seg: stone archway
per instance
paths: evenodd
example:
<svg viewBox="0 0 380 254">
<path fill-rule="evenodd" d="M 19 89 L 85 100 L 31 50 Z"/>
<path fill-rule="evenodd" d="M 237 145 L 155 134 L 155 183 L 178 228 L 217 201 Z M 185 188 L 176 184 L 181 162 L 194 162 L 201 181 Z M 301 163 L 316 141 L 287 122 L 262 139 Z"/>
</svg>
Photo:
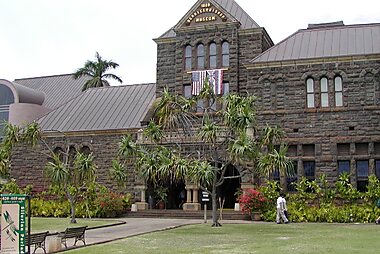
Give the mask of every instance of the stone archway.
<svg viewBox="0 0 380 254">
<path fill-rule="evenodd" d="M 237 202 L 236 199 L 237 198 L 236 194 L 239 189 L 240 191 L 242 179 L 239 177 L 237 178 L 229 178 L 225 179 L 223 184 L 217 189 L 218 199 L 220 199 L 220 203 L 224 201 L 223 208 L 234 208 L 235 203 Z M 225 176 L 228 177 L 233 176 L 237 176 L 240 174 L 237 168 L 230 164 L 227 169 Z"/>
</svg>

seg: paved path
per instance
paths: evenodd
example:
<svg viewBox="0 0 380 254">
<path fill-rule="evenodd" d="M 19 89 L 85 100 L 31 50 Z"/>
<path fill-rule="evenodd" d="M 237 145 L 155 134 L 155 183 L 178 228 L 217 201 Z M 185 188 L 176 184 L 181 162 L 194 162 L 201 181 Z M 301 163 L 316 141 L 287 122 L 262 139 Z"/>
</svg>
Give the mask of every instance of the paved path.
<svg viewBox="0 0 380 254">
<path fill-rule="evenodd" d="M 125 224 L 114 226 L 86 230 L 86 244 L 91 245 L 108 242 L 129 237 L 143 234 L 156 231 L 164 230 L 181 226 L 186 225 L 203 223 L 205 221 L 198 219 L 177 219 L 169 218 L 171 219 L 148 218 L 119 218 L 118 220 L 126 222 Z M 53 243 L 55 239 L 55 236 L 49 236 L 46 241 L 46 250 L 51 253 L 53 249 Z M 234 223 L 238 224 L 249 223 L 253 223 L 250 221 L 239 221 L 235 220 L 231 221 L 225 221 L 225 220 L 221 223 Z M 68 246 L 73 246 L 73 240 L 69 238 L 68 242 Z M 43 249 L 38 249 L 35 253 L 43 253 Z M 81 241 L 76 245 L 82 246 Z M 212 223 L 209 219 L 207 223 Z M 33 247 L 31 251 L 33 252 Z"/>
</svg>

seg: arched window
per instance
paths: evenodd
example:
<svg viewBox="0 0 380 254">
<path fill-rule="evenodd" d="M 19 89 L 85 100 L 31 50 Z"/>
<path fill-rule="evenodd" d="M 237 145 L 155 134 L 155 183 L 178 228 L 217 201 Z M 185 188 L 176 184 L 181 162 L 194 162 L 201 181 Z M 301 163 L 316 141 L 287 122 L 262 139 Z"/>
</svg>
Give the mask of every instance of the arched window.
<svg viewBox="0 0 380 254">
<path fill-rule="evenodd" d="M 14 103 L 14 96 L 10 88 L 7 86 L 0 84 L 0 105 L 9 105 L 13 103 Z"/>
<path fill-rule="evenodd" d="M 188 44 L 185 48 L 185 49 L 184 66 L 185 70 L 191 70 L 192 66 L 192 47 L 189 45 Z"/>
<path fill-rule="evenodd" d="M 8 121 L 9 119 L 9 105 L 13 103 L 14 103 L 14 96 L 10 88 L 7 86 L 0 84 L 0 140 L 3 135 L 3 133 L 4 123 Z"/>
<path fill-rule="evenodd" d="M 53 151 L 53 153 L 59 156 L 61 162 L 63 162 L 64 158 L 64 154 L 65 154 L 64 150 L 60 147 L 56 147 Z"/>
<path fill-rule="evenodd" d="M 205 65 L 205 53 L 204 46 L 203 44 L 199 44 L 197 47 L 197 68 L 200 69 L 204 69 Z"/>
<path fill-rule="evenodd" d="M 321 98 L 321 107 L 328 107 L 329 105 L 328 87 L 328 79 L 326 77 L 322 77 L 320 80 L 320 84 Z"/>
<path fill-rule="evenodd" d="M 336 76 L 334 79 L 335 95 L 335 106 L 339 107 L 343 106 L 343 93 L 342 78 L 340 76 Z"/>
<path fill-rule="evenodd" d="M 91 152 L 90 148 L 87 146 L 83 146 L 80 150 L 80 152 L 84 154 L 85 155 L 89 155 Z"/>
<path fill-rule="evenodd" d="M 224 67 L 228 67 L 230 63 L 229 60 L 229 43 L 226 41 L 222 43 L 222 66 Z"/>
<path fill-rule="evenodd" d="M 306 82 L 307 90 L 307 108 L 313 108 L 315 107 L 314 90 L 314 80 L 312 78 L 308 78 Z"/>
<path fill-rule="evenodd" d="M 216 68 L 217 66 L 217 56 L 216 43 L 212 42 L 209 46 L 209 62 L 210 68 Z"/>
</svg>

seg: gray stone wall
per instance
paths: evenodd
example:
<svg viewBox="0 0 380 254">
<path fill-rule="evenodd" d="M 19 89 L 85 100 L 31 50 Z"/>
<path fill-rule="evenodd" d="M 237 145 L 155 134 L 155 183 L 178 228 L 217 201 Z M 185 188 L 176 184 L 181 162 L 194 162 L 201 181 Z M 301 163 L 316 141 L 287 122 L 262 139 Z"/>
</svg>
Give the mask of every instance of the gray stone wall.
<svg viewBox="0 0 380 254">
<path fill-rule="evenodd" d="M 380 159 L 380 155 L 372 149 L 368 149 L 367 154 L 358 156 L 354 150 L 346 157 L 337 156 L 337 143 L 347 143 L 354 147 L 356 143 L 367 143 L 370 148 L 380 142 L 380 135 L 379 116 L 380 112 L 379 81 L 380 62 L 367 60 L 342 62 L 338 61 L 330 63 L 298 63 L 294 65 L 276 67 L 258 68 L 248 70 L 248 83 L 241 92 L 247 92 L 257 96 L 258 116 L 258 123 L 263 126 L 267 123 L 271 125 L 279 125 L 287 134 L 286 142 L 290 145 L 297 145 L 298 153 L 294 158 L 298 163 L 298 176 L 303 175 L 302 161 L 311 160 L 316 161 L 316 177 L 323 173 L 327 175 L 329 181 L 333 182 L 338 178 L 337 165 L 337 160 L 344 159 L 352 160 L 351 165 L 353 175 L 352 180 L 355 185 L 356 171 L 355 160 L 360 159 L 370 160 L 370 173 L 374 173 L 374 160 Z M 343 107 L 334 107 L 334 79 L 337 75 L 341 76 L 343 81 Z M 320 85 L 319 80 L 323 77 L 327 77 L 329 86 L 329 107 L 323 109 L 320 105 Z M 315 108 L 307 108 L 306 93 L 306 80 L 309 76 L 314 79 L 315 89 Z M 306 156 L 301 153 L 305 144 L 315 144 L 315 152 L 313 156 Z"/>
<path fill-rule="evenodd" d="M 95 162 L 98 168 L 97 171 L 97 182 L 115 190 L 116 184 L 109 178 L 109 171 L 112 166 L 112 162 L 117 156 L 118 144 L 123 136 L 123 134 L 109 134 L 94 133 L 90 134 L 77 136 L 69 136 L 65 139 L 61 137 L 50 137 L 45 139 L 51 150 L 59 147 L 62 148 L 67 147 L 67 145 L 75 147 L 78 151 L 83 147 L 88 147 L 95 157 Z M 47 189 L 49 182 L 44 173 L 44 169 L 48 161 L 50 152 L 41 142 L 37 147 L 31 148 L 23 144 L 18 146 L 13 150 L 11 163 L 11 177 L 17 179 L 18 184 L 23 187 L 32 183 L 34 192 L 40 192 Z M 128 179 L 127 188 L 123 191 L 130 193 L 134 193 L 135 181 L 135 170 L 132 162 L 127 165 L 129 175 Z"/>
<path fill-rule="evenodd" d="M 264 43 L 264 37 L 267 36 L 263 29 L 259 28 L 258 29 L 240 30 L 237 29 L 237 24 L 227 24 L 223 27 L 217 26 L 205 26 L 204 29 L 185 29 L 178 31 L 175 38 L 156 40 L 158 45 L 157 62 L 157 95 L 165 88 L 163 87 L 168 87 L 170 92 L 181 94 L 183 93 L 183 84 L 191 85 L 191 73 L 184 70 L 184 48 L 188 45 L 192 45 L 192 70 L 197 70 L 196 65 L 196 47 L 201 42 L 205 47 L 205 69 L 209 69 L 208 46 L 211 42 L 215 42 L 217 45 L 218 58 L 217 59 L 217 68 L 222 68 L 221 57 L 219 57 L 221 53 L 221 45 L 223 41 L 228 41 L 230 45 L 230 65 L 224 73 L 224 80 L 229 82 L 231 92 L 238 92 L 240 83 L 247 80 L 240 77 L 239 73 L 244 73 L 245 69 L 244 65 L 268 47 L 268 43 Z"/>
</svg>

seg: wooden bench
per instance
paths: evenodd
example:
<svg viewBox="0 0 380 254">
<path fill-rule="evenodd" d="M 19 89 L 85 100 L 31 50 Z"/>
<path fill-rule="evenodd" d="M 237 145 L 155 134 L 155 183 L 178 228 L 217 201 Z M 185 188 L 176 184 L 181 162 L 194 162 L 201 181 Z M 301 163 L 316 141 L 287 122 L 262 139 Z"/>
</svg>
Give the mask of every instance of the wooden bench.
<svg viewBox="0 0 380 254">
<path fill-rule="evenodd" d="M 61 239 L 61 244 L 63 244 L 67 250 L 67 239 L 72 238 L 74 238 L 74 247 L 78 241 L 82 241 L 86 246 L 85 237 L 85 231 L 87 227 L 88 226 L 82 226 L 84 227 L 66 228 L 66 230 L 58 235 Z"/>
<path fill-rule="evenodd" d="M 45 231 L 47 232 L 35 233 L 34 233 L 29 236 L 27 236 L 27 242 L 29 237 L 30 241 L 30 244 L 31 246 L 34 245 L 34 249 L 33 253 L 35 253 L 38 248 L 42 248 L 44 251 L 44 253 L 46 253 L 46 249 L 45 242 L 47 236 L 49 232 L 50 231 Z"/>
</svg>

